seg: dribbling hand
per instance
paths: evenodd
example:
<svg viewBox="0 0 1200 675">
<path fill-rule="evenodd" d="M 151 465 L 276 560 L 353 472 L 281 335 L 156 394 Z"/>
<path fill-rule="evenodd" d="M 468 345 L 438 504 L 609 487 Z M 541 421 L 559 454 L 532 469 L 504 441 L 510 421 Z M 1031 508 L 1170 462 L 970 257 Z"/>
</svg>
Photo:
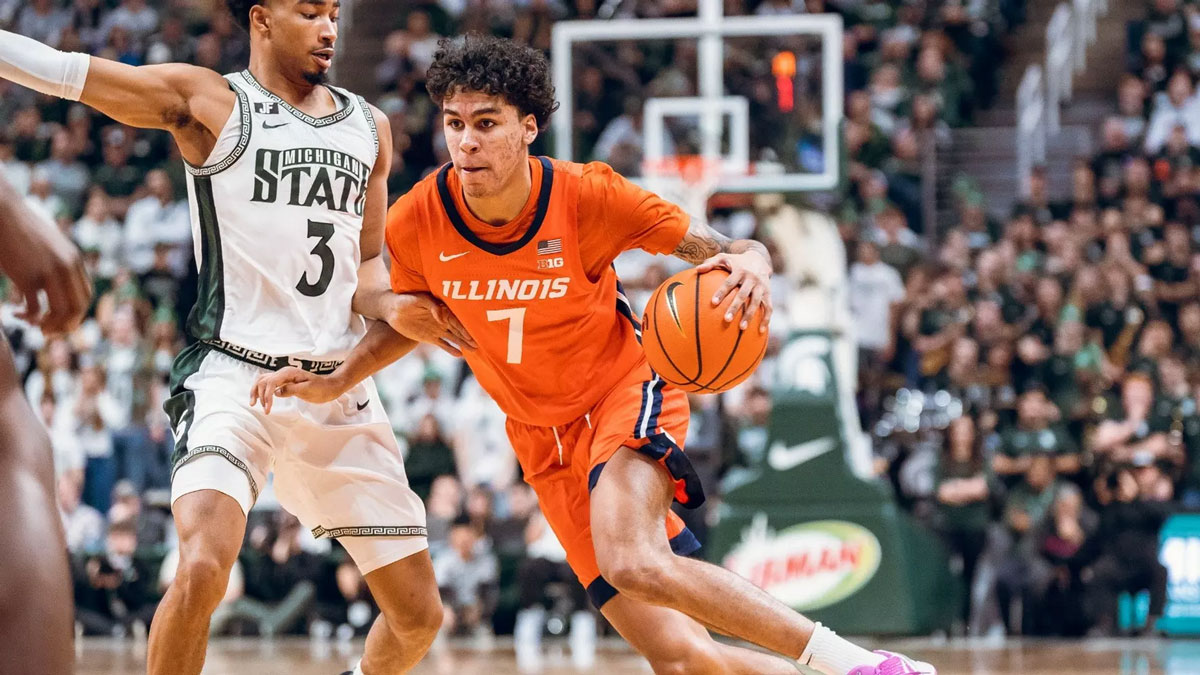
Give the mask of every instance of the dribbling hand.
<svg viewBox="0 0 1200 675">
<path fill-rule="evenodd" d="M 751 320 L 761 309 L 762 317 L 759 323 L 759 333 L 766 333 L 773 310 L 769 282 L 772 271 L 770 262 L 754 250 L 741 253 L 721 253 L 706 260 L 696 269 L 701 274 L 718 268 L 728 270 L 729 276 L 712 299 L 713 307 L 720 306 L 722 302 L 731 297 L 724 318 L 726 322 L 732 323 L 741 309 L 742 315 L 740 327 L 743 331 L 749 328 Z"/>
</svg>

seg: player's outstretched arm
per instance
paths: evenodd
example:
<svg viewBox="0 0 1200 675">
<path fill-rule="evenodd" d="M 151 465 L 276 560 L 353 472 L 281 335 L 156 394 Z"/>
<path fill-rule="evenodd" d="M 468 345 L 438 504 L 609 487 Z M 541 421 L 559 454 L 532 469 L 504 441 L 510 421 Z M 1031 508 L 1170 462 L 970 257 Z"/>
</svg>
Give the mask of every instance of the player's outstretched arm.
<svg viewBox="0 0 1200 675">
<path fill-rule="evenodd" d="M 187 160 L 203 163 L 217 134 L 232 111 L 235 97 L 220 75 L 208 69 L 184 64 L 166 64 L 136 67 L 83 54 L 62 52 L 32 39 L 6 31 L 0 31 L 0 77 L 45 94 L 82 102 L 118 121 L 135 127 L 164 129 L 174 133 Z"/>
<path fill-rule="evenodd" d="M 752 240 L 732 240 L 717 232 L 701 220 L 693 218 L 682 240 L 673 252 L 674 256 L 696 265 L 701 273 L 719 268 L 728 270 L 731 274 L 712 298 L 713 306 L 719 306 L 734 290 L 738 289 L 726 310 L 725 320 L 732 323 L 740 308 L 743 312 L 740 328 L 744 330 L 748 328 L 751 320 L 761 307 L 763 313 L 759 325 L 760 332 L 766 332 L 772 312 L 769 281 L 773 270 L 769 252 L 762 243 Z"/>
<path fill-rule="evenodd" d="M 336 370 L 326 375 L 319 375 L 292 366 L 259 376 L 250 391 L 250 406 L 261 404 L 265 413 L 270 414 L 275 397 L 296 397 L 312 403 L 323 403 L 334 400 L 373 374 L 410 352 L 419 343 L 394 332 L 386 323 L 372 322 L 368 332 Z"/>
</svg>

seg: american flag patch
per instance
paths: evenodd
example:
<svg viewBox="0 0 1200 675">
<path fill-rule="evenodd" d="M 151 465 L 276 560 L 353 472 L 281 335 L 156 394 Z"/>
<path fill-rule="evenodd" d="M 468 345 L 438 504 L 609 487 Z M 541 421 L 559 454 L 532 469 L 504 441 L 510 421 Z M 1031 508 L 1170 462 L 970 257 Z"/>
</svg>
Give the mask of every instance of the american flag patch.
<svg viewBox="0 0 1200 675">
<path fill-rule="evenodd" d="M 562 252 L 562 242 L 561 238 L 555 238 L 553 239 L 537 241 L 537 255 L 543 255 L 558 254 Z"/>
</svg>

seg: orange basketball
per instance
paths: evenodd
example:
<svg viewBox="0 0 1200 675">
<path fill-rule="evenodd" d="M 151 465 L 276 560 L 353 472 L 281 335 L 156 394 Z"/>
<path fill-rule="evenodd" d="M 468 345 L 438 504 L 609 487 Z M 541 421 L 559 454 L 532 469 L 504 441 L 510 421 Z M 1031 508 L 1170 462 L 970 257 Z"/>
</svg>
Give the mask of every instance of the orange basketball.
<svg viewBox="0 0 1200 675">
<path fill-rule="evenodd" d="M 740 330 L 742 314 L 740 310 L 731 323 L 724 320 L 727 298 L 717 307 L 712 306 L 712 298 L 729 274 L 724 270 L 715 270 L 702 274 L 691 268 L 671 277 L 658 287 L 647 302 L 642 322 L 642 342 L 648 363 L 665 381 L 689 392 L 718 393 L 727 390 L 746 380 L 765 356 L 768 335 L 759 331 L 762 314 L 758 312 L 746 331 Z"/>
</svg>

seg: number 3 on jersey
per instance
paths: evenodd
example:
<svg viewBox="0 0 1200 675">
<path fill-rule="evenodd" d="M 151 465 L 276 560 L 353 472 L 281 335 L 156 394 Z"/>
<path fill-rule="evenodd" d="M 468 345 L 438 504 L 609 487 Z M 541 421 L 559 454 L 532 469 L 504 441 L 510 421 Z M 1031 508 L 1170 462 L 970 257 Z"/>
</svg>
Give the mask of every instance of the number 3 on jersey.
<svg viewBox="0 0 1200 675">
<path fill-rule="evenodd" d="M 308 238 L 319 237 L 318 241 L 310 253 L 320 258 L 321 266 L 318 279 L 315 283 L 309 281 L 308 272 L 305 273 L 296 285 L 296 289 L 302 294 L 308 297 L 316 297 L 322 295 L 327 289 L 332 279 L 334 268 L 334 254 L 328 243 L 335 232 L 335 226 L 331 223 L 308 220 Z"/>
<path fill-rule="evenodd" d="M 499 310 L 487 310 L 487 318 L 489 322 L 509 320 L 507 356 L 506 361 L 510 364 L 520 364 L 522 360 L 523 325 L 526 308 L 518 308 Z"/>
</svg>

